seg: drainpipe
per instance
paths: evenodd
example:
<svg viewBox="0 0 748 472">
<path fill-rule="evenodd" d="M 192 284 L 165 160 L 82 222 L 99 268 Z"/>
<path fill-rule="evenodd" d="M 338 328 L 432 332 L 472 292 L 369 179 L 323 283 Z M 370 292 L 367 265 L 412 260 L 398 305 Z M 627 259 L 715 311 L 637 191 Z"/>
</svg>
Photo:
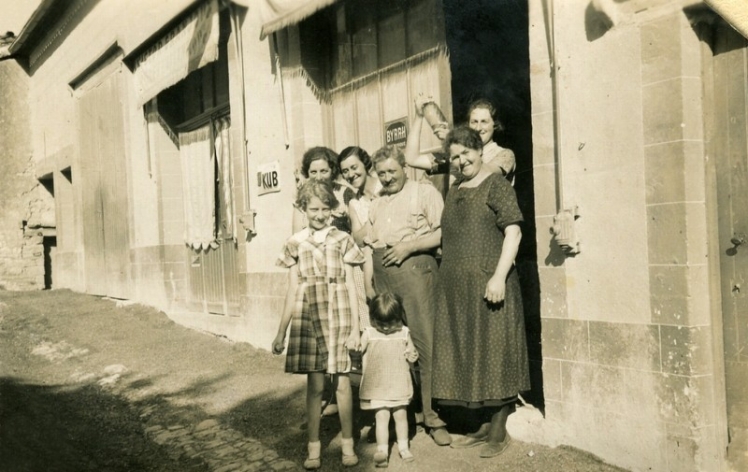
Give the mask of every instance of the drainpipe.
<svg viewBox="0 0 748 472">
<path fill-rule="evenodd" d="M 554 223 L 551 230 L 558 245 L 566 255 L 572 257 L 580 252 L 580 246 L 575 229 L 575 220 L 579 217 L 576 205 L 570 206 L 564 196 L 564 173 L 562 145 L 562 137 L 563 128 L 562 123 L 561 86 L 558 74 L 560 67 L 557 61 L 559 56 L 556 47 L 554 0 L 544 0 L 544 12 L 546 16 L 546 36 L 549 54 L 549 60 L 551 68 L 553 114 L 554 140 L 555 144 L 554 148 L 556 173 L 556 207 L 557 213 L 554 217 Z"/>
<path fill-rule="evenodd" d="M 246 116 L 247 117 L 246 93 L 245 70 L 242 34 L 238 14 L 236 7 L 233 2 L 229 4 L 230 12 L 230 17 L 234 34 L 234 44 L 239 63 L 241 83 L 240 88 L 242 125 L 241 128 L 241 148 L 245 169 L 244 174 L 245 180 L 244 184 L 245 190 L 245 210 L 239 218 L 240 223 L 247 233 L 250 238 L 256 235 L 255 219 L 256 211 L 250 208 L 250 189 L 249 158 L 250 152 L 248 148 Z"/>
</svg>

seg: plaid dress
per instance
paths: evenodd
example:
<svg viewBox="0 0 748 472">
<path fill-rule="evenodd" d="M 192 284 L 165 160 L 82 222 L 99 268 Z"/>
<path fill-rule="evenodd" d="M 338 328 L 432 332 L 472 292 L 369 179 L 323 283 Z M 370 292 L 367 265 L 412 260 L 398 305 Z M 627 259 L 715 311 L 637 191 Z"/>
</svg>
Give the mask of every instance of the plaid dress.
<svg viewBox="0 0 748 472">
<path fill-rule="evenodd" d="M 312 231 L 307 228 L 295 234 L 288 239 L 277 262 L 278 266 L 298 270 L 299 280 L 293 308 L 285 371 L 292 373 L 308 373 L 312 372 L 343 373 L 351 371 L 351 363 L 345 343 L 351 332 L 351 313 L 350 300 L 345 277 L 345 264 L 354 265 L 362 264 L 364 260 L 363 254 L 350 235 L 335 228 L 328 227 L 320 231 L 326 232 L 323 242 L 317 242 Z"/>
</svg>

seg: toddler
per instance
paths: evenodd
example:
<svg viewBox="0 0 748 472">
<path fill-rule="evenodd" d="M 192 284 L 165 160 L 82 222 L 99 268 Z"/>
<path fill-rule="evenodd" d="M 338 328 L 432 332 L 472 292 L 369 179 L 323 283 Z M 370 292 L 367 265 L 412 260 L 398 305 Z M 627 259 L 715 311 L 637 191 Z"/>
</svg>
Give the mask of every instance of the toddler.
<svg viewBox="0 0 748 472">
<path fill-rule="evenodd" d="M 399 453 L 403 461 L 408 462 L 415 460 L 408 446 L 408 423 L 406 409 L 413 395 L 413 389 L 409 364 L 418 360 L 418 354 L 412 342 L 408 328 L 403 325 L 404 310 L 402 300 L 395 294 L 385 292 L 375 296 L 370 305 L 370 321 L 372 326 L 365 328 L 361 337 L 361 349 L 363 353 L 363 375 L 359 393 L 362 410 L 375 410 L 377 450 L 374 457 L 376 467 L 388 467 L 389 427 L 390 415 L 394 416 Z"/>
</svg>

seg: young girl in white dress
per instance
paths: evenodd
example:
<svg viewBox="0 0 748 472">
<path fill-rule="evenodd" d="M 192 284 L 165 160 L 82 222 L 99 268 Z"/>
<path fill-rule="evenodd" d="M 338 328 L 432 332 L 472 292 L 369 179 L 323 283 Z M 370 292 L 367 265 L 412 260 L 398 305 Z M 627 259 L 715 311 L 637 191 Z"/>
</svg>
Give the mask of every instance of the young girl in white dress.
<svg viewBox="0 0 748 472">
<path fill-rule="evenodd" d="M 370 306 L 370 319 L 372 326 L 365 328 L 361 337 L 361 349 L 364 353 L 363 362 L 363 375 L 359 393 L 361 408 L 365 410 L 375 410 L 377 450 L 374 456 L 375 467 L 387 467 L 389 458 L 389 428 L 390 414 L 394 419 L 399 453 L 402 460 L 408 462 L 415 460 L 408 445 L 408 424 L 406 408 L 413 396 L 413 388 L 410 372 L 410 364 L 418 360 L 418 353 L 412 342 L 408 328 L 403 325 L 404 311 L 402 301 L 397 295 L 384 291 L 373 299 Z"/>
</svg>

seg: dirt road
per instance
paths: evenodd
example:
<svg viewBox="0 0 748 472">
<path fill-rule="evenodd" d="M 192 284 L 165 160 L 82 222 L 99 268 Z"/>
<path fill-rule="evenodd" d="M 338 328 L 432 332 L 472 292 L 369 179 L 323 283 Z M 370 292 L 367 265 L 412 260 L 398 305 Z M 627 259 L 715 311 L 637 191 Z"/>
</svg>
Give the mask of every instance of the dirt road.
<svg viewBox="0 0 748 472">
<path fill-rule="evenodd" d="M 176 325 L 164 314 L 146 306 L 112 301 L 62 290 L 39 292 L 0 292 L 0 470 L 5 472 L 48 471 L 209 471 L 299 470 L 305 454 L 304 377 L 283 374 L 283 359 L 241 343 L 235 343 Z M 599 462 L 596 458 L 569 448 L 551 448 L 514 441 L 503 455 L 489 460 L 477 458 L 477 449 L 459 451 L 437 446 L 420 430 L 411 441 L 416 461 L 406 465 L 393 453 L 389 470 L 469 471 L 480 470 L 613 472 L 622 470 Z M 322 419 L 323 470 L 344 470 L 340 463 L 339 427 L 336 418 Z M 362 463 L 350 471 L 374 468 L 371 459 L 376 446 L 365 441 L 371 419 L 359 414 L 357 428 L 362 435 L 355 446 Z"/>
</svg>

